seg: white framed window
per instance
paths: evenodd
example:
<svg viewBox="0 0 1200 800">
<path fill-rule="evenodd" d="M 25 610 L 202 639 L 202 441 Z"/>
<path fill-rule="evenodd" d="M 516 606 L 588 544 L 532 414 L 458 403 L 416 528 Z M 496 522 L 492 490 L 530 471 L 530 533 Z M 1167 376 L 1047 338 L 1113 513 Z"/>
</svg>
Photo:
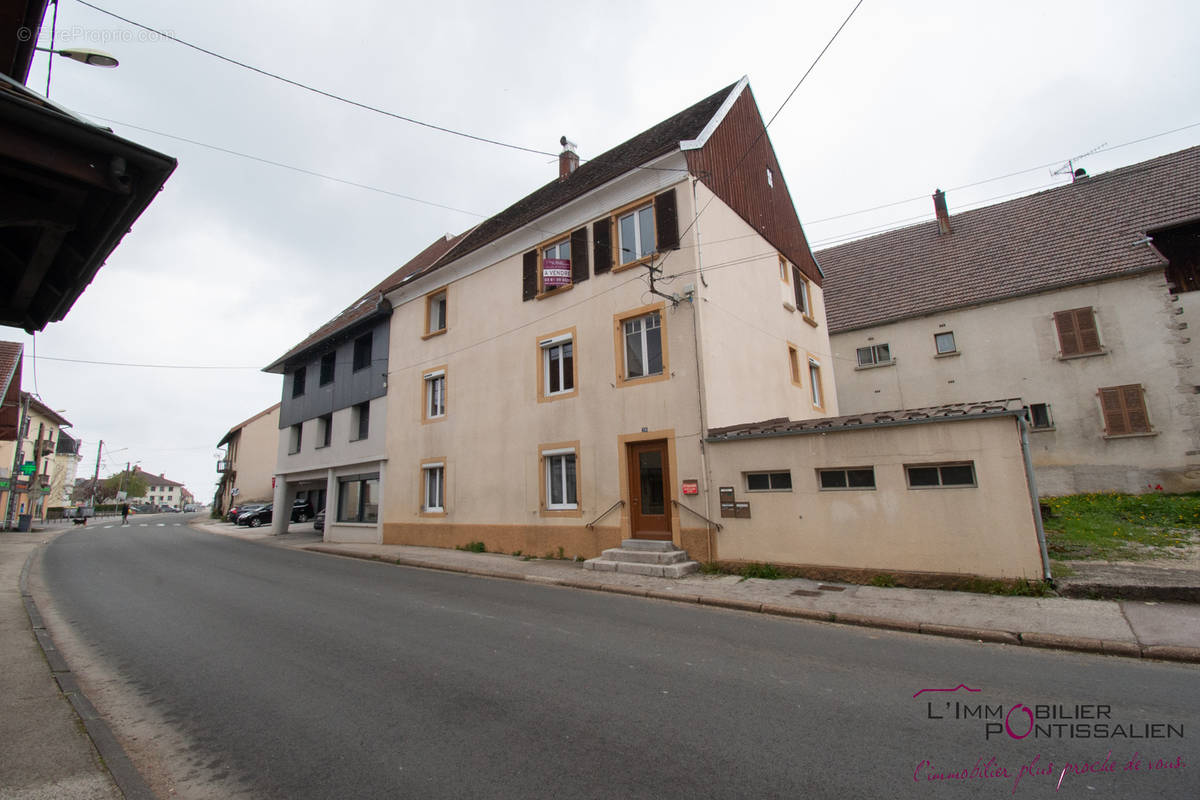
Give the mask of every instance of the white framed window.
<svg viewBox="0 0 1200 800">
<path fill-rule="evenodd" d="M 823 408 L 823 391 L 821 383 L 820 370 L 820 365 L 818 361 L 810 356 L 808 360 L 812 405 L 817 408 Z"/>
<path fill-rule="evenodd" d="M 422 465 L 423 485 L 423 495 L 422 512 L 427 513 L 443 513 L 445 509 L 444 493 L 445 489 L 445 466 L 443 462 L 430 462 Z"/>
<path fill-rule="evenodd" d="M 577 493 L 577 481 L 576 452 L 572 447 L 563 449 L 547 450 L 542 452 L 544 468 L 546 508 L 550 510 L 574 510 L 578 508 Z"/>
<path fill-rule="evenodd" d="M 663 352 L 661 332 L 661 316 L 657 310 L 648 314 L 628 319 L 623 322 L 623 327 L 625 358 L 625 378 L 630 379 L 663 374 Z"/>
<path fill-rule="evenodd" d="M 655 231 L 654 208 L 651 202 L 643 206 L 618 216 L 617 220 L 619 253 L 618 266 L 629 264 L 652 254 L 655 250 Z"/>
<path fill-rule="evenodd" d="M 885 343 L 877 345 L 871 345 L 864 347 L 857 348 L 857 358 L 858 366 L 862 367 L 880 365 L 886 365 L 892 363 L 889 344 Z"/>
<path fill-rule="evenodd" d="M 801 312 L 804 317 L 811 317 L 810 306 L 810 301 L 808 281 L 797 266 L 791 264 L 792 282 L 796 309 Z"/>
<path fill-rule="evenodd" d="M 446 374 L 445 369 L 437 369 L 424 373 L 424 411 L 425 419 L 430 420 L 442 418 L 446 413 Z"/>
<path fill-rule="evenodd" d="M 957 352 L 956 343 L 953 331 L 948 331 L 934 334 L 935 346 L 937 355 L 948 355 Z"/>
<path fill-rule="evenodd" d="M 1032 429 L 1037 430 L 1044 430 L 1053 429 L 1054 427 L 1050 404 L 1044 403 L 1034 403 L 1027 406 L 1027 418 Z"/>
<path fill-rule="evenodd" d="M 302 423 L 291 426 L 290 431 L 289 454 L 295 454 L 301 451 L 302 443 Z"/>
<path fill-rule="evenodd" d="M 370 425 L 370 401 L 365 401 L 353 407 L 352 412 L 352 441 L 367 439 L 369 435 Z"/>
<path fill-rule="evenodd" d="M 445 332 L 447 325 L 447 290 L 443 289 L 432 294 L 427 297 L 427 315 L 426 334 L 430 335 Z"/>
<path fill-rule="evenodd" d="M 544 292 L 572 284 L 571 239 L 567 238 L 542 248 L 541 253 L 540 290 Z M 555 263 L 557 261 L 565 262 L 565 264 Z"/>
<path fill-rule="evenodd" d="M 543 340 L 539 343 L 542 355 L 543 383 L 543 394 L 548 397 L 570 393 L 575 390 L 574 357 L 574 341 L 570 333 Z"/>
<path fill-rule="evenodd" d="M 819 489 L 823 491 L 830 490 L 859 490 L 876 489 L 874 467 L 857 467 L 855 468 L 840 468 L 818 469 Z"/>
</svg>

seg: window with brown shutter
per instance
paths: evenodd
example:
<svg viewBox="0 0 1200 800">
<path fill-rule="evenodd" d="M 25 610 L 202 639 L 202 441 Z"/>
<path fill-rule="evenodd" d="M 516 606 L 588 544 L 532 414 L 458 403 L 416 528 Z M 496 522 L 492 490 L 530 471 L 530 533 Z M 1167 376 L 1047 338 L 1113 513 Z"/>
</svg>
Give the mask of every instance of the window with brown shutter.
<svg viewBox="0 0 1200 800">
<path fill-rule="evenodd" d="M 657 246 L 657 252 L 663 252 L 680 248 L 675 190 L 672 189 L 656 196 L 654 200 Z"/>
<path fill-rule="evenodd" d="M 593 239 L 594 273 L 597 275 L 611 271 L 612 265 L 611 238 L 611 220 L 606 218 L 593 223 Z"/>
<path fill-rule="evenodd" d="M 1152 432 L 1145 404 L 1143 388 L 1140 384 L 1101 388 L 1098 392 L 1104 421 L 1106 436 L 1117 436 Z"/>
<path fill-rule="evenodd" d="M 536 250 L 532 250 L 525 253 L 523 257 L 523 281 L 522 298 L 524 302 L 533 299 L 538 294 L 538 254 Z"/>
<path fill-rule="evenodd" d="M 1093 307 L 1085 307 L 1064 311 L 1054 312 L 1054 319 L 1058 334 L 1061 354 L 1064 357 L 1103 353 Z"/>
</svg>

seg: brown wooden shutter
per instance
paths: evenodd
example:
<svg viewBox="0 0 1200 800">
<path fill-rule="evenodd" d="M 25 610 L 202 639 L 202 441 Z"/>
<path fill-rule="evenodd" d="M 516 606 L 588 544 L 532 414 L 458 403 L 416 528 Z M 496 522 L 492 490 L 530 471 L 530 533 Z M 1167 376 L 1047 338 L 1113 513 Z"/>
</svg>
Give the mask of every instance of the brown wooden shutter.
<svg viewBox="0 0 1200 800">
<path fill-rule="evenodd" d="M 593 224 L 593 239 L 594 273 L 597 275 L 611 271 L 612 265 L 611 230 L 611 220 L 607 218 L 598 221 Z"/>
<path fill-rule="evenodd" d="M 1106 435 L 1111 436 L 1129 434 L 1128 424 L 1122 402 L 1122 386 L 1112 388 L 1103 388 L 1099 390 Z"/>
<path fill-rule="evenodd" d="M 1148 416 L 1145 406 L 1143 391 L 1141 385 L 1129 385 L 1121 387 L 1122 398 L 1129 432 L 1134 433 L 1147 433 L 1151 430 L 1148 420 Z"/>
<path fill-rule="evenodd" d="M 1092 353 L 1099 352 L 1101 348 L 1098 330 L 1096 323 L 1093 307 L 1088 307 L 1074 310 L 1076 327 L 1078 334 L 1081 353 Z"/>
<path fill-rule="evenodd" d="M 1054 317 L 1059 337 L 1061 355 L 1069 356 L 1101 352 L 1101 346 L 1093 308 L 1086 307 L 1065 311 L 1055 312 Z"/>
<path fill-rule="evenodd" d="M 589 266 L 587 242 L 587 228 L 583 227 L 574 231 L 571 235 L 570 246 L 572 265 L 572 282 L 576 284 L 585 281 L 589 278 Z"/>
<path fill-rule="evenodd" d="M 1074 311 L 1061 311 L 1053 313 L 1058 334 L 1061 354 L 1065 356 L 1079 355 L 1080 351 L 1078 333 L 1076 327 Z"/>
<path fill-rule="evenodd" d="M 537 273 L 538 265 L 538 257 L 536 249 L 525 253 L 523 259 L 523 282 L 522 297 L 523 301 L 528 301 L 536 297 L 538 290 L 538 277 Z"/>
<path fill-rule="evenodd" d="M 656 196 L 654 200 L 655 212 L 657 252 L 663 252 L 669 250 L 679 249 L 680 241 L 675 191 L 672 189 Z"/>
</svg>

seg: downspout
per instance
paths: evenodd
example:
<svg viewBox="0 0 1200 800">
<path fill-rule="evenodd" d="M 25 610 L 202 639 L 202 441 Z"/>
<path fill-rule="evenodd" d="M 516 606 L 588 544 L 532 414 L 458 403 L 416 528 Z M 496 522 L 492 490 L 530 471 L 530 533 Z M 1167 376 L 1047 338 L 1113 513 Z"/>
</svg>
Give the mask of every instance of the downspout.
<svg viewBox="0 0 1200 800">
<path fill-rule="evenodd" d="M 1032 511 L 1035 523 L 1043 570 L 1043 580 L 1052 581 L 1051 570 L 1048 555 L 1045 533 L 1040 509 L 1039 498 L 1031 456 L 1028 434 L 1028 427 L 1025 420 L 1021 415 L 1016 417 L 1020 434 L 1021 445 L 1027 480 L 1029 488 Z"/>
<path fill-rule="evenodd" d="M 698 179 L 692 176 L 692 184 L 694 220 L 693 224 L 696 241 L 696 260 L 699 282 L 692 296 L 694 330 L 699 420 L 699 428 L 698 443 L 700 451 L 701 468 L 705 481 L 704 491 L 705 513 L 706 519 L 711 519 L 713 515 L 711 507 L 711 486 L 712 480 L 708 464 L 705 440 L 706 426 L 706 412 L 704 394 L 704 384 L 702 361 L 700 354 L 701 340 L 699 333 L 699 321 L 700 309 L 698 299 L 700 286 L 706 286 L 703 276 L 702 254 L 696 186 Z M 708 524 L 706 540 L 706 561 L 712 562 L 714 546 L 712 526 Z"/>
</svg>

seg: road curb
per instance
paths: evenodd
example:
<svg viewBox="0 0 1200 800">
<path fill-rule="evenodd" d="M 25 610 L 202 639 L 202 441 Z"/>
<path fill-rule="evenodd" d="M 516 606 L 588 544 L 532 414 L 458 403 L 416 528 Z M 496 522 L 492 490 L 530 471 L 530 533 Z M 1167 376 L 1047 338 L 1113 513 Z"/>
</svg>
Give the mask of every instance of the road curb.
<svg viewBox="0 0 1200 800">
<path fill-rule="evenodd" d="M 70 704 L 96 750 L 101 762 L 126 800 L 158 800 L 151 790 L 108 725 L 79 686 L 65 659 L 55 645 L 51 635 L 44 625 L 44 621 L 28 588 L 28 578 L 32 563 L 41 554 L 44 544 L 29 554 L 21 570 L 19 581 L 19 591 L 34 633 L 61 693 Z"/>
<path fill-rule="evenodd" d="M 322 545 L 311 545 L 300 548 L 313 552 L 412 567 L 570 588 L 604 592 L 822 622 L 1025 647 L 1082 652 L 1130 658 L 1144 658 L 1189 663 L 1200 663 L 1200 648 L 1132 643 L 1034 632 L 1021 632 L 917 622 L 849 613 L 840 613 L 802 607 L 794 607 L 730 598 L 677 593 L 615 584 L 596 584 L 574 580 L 432 563 L 402 558 L 386 559 L 374 554 L 350 552 Z"/>
</svg>

